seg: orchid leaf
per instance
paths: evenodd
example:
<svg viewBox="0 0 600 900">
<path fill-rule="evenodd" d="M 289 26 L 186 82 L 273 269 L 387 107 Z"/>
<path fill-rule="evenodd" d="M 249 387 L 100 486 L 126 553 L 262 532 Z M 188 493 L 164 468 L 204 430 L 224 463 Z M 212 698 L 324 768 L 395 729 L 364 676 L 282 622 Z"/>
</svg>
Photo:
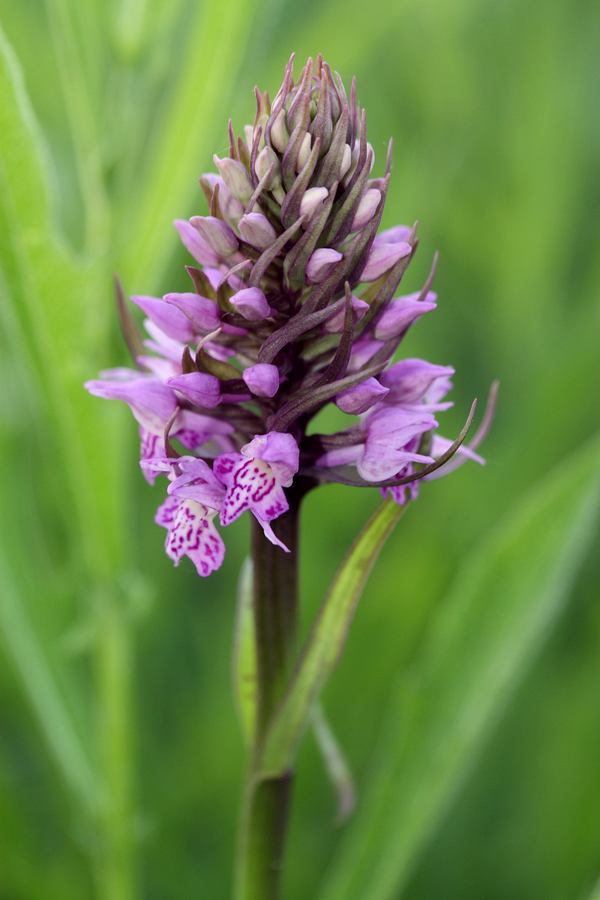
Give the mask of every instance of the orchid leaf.
<svg viewBox="0 0 600 900">
<path fill-rule="evenodd" d="M 360 810 L 325 879 L 319 900 L 395 900 L 403 896 L 410 874 L 481 749 L 485 739 L 569 598 L 571 587 L 594 536 L 599 506 L 600 472 L 600 447 L 597 439 L 560 465 L 559 469 L 537 486 L 465 560 L 453 586 L 442 602 L 427 641 L 413 671 L 399 685 L 387 709 L 384 731 L 371 770 L 375 774 Z"/>
<path fill-rule="evenodd" d="M 280 774 L 291 764 L 301 737 L 311 718 L 315 701 L 339 659 L 358 603 L 361 597 L 369 575 L 384 544 L 407 507 L 400 507 L 391 500 L 385 500 L 359 533 L 334 579 L 324 600 L 317 618 L 299 660 L 288 689 L 265 737 L 261 763 L 263 774 L 271 777 Z"/>
<path fill-rule="evenodd" d="M 238 584 L 236 619 L 234 633 L 233 672 L 234 698 L 246 746 L 251 746 L 255 732 L 258 690 L 254 625 L 252 603 L 252 559 L 247 557 L 241 568 Z M 356 799 L 352 775 L 343 753 L 319 703 L 312 710 L 311 724 L 317 746 L 337 799 L 336 824 L 343 824 L 354 810 Z"/>
</svg>

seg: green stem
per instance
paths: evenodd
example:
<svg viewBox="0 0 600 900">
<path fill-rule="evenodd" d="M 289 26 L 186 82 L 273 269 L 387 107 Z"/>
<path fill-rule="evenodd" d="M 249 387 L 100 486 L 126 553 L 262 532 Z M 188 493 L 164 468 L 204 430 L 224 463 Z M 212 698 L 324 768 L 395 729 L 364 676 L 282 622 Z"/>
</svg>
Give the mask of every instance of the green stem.
<svg viewBox="0 0 600 900">
<path fill-rule="evenodd" d="M 289 554 L 270 543 L 265 537 L 258 522 L 254 522 L 252 538 L 253 578 L 253 603 L 256 649 L 258 688 L 257 741 L 260 739 L 285 687 L 289 665 L 293 657 L 296 635 L 297 603 L 297 542 L 299 501 L 292 497 L 290 501 L 290 510 L 276 522 L 278 535 L 290 550 Z"/>
<path fill-rule="evenodd" d="M 235 896 L 237 900 L 279 900 L 285 838 L 293 774 L 289 772 L 284 777 L 276 779 L 249 781 L 245 793 L 241 827 L 242 830 Z"/>
<path fill-rule="evenodd" d="M 302 491 L 292 492 L 288 496 L 290 510 L 277 521 L 277 534 L 290 549 L 288 554 L 267 541 L 258 523 L 254 524 L 252 543 L 253 569 L 253 604 L 258 690 L 256 731 L 251 752 L 251 764 L 245 789 L 237 864 L 235 894 L 236 900 L 279 900 L 285 836 L 293 774 L 290 770 L 284 776 L 271 779 L 258 779 L 253 767 L 270 721 L 282 697 L 294 657 L 297 619 L 298 577 L 298 522 Z"/>
</svg>

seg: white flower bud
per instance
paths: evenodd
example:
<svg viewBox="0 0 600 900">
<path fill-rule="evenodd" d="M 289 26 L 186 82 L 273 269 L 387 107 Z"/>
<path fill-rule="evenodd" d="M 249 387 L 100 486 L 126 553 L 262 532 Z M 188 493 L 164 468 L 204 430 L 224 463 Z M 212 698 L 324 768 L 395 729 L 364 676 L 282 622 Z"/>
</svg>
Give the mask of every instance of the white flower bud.
<svg viewBox="0 0 600 900">
<path fill-rule="evenodd" d="M 340 167 L 339 178 L 343 179 L 348 172 L 352 163 L 352 152 L 350 146 L 347 144 L 345 144 L 343 153 L 342 160 Z"/>
<path fill-rule="evenodd" d="M 271 128 L 271 144 L 282 154 L 285 150 L 289 140 L 289 136 L 286 124 L 286 118 L 285 111 L 282 109 L 276 116 Z"/>
<path fill-rule="evenodd" d="M 296 165 L 296 170 L 299 172 L 304 166 L 308 160 L 311 150 L 311 135 L 307 132 L 302 140 L 298 154 Z"/>
<path fill-rule="evenodd" d="M 239 232 L 245 241 L 258 249 L 265 249 L 276 239 L 277 235 L 274 228 L 265 216 L 260 213 L 250 213 L 245 215 L 239 220 L 238 227 Z"/>
<path fill-rule="evenodd" d="M 322 204 L 327 197 L 329 193 L 327 189 L 323 187 L 314 187 L 307 190 L 302 198 L 300 209 L 300 214 L 311 218 L 315 212 Z"/>
<path fill-rule="evenodd" d="M 253 192 L 253 187 L 245 167 L 241 162 L 228 158 L 221 159 L 214 154 L 213 159 L 226 185 L 233 197 L 243 203 L 247 203 Z"/>
<path fill-rule="evenodd" d="M 369 171 L 370 173 L 373 169 L 375 161 L 375 155 L 373 147 L 368 141 L 366 145 L 367 151 L 367 158 L 371 157 L 370 158 L 370 166 Z"/>
<path fill-rule="evenodd" d="M 262 180 L 267 174 L 272 167 L 273 169 L 270 179 L 267 185 L 267 189 L 280 186 L 281 184 L 279 159 L 273 149 L 266 145 L 257 156 L 255 166 L 256 174 L 259 180 Z"/>
<path fill-rule="evenodd" d="M 372 188 L 365 191 L 361 198 L 352 223 L 351 230 L 355 231 L 365 226 L 371 220 L 377 209 L 381 200 L 381 193 L 378 189 Z"/>
</svg>

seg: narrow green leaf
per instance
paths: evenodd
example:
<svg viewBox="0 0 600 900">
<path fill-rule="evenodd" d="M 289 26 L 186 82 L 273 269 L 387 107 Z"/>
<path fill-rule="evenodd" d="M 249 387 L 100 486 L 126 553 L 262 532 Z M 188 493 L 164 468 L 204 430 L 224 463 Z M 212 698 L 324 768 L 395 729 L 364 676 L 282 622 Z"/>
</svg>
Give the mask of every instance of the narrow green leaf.
<svg viewBox="0 0 600 900">
<path fill-rule="evenodd" d="M 313 732 L 327 772 L 337 797 L 337 805 L 336 824 L 341 825 L 350 817 L 356 807 L 356 792 L 353 777 L 343 752 L 319 702 L 313 706 L 312 719 Z"/>
<path fill-rule="evenodd" d="M 51 37 L 60 77 L 60 82 L 69 121 L 85 214 L 86 252 L 91 255 L 99 255 L 108 245 L 110 217 L 102 172 L 101 143 L 97 125 L 100 112 L 93 106 L 91 93 L 88 89 L 83 61 L 83 51 L 76 26 L 75 5 L 63 0 L 46 0 Z"/>
<path fill-rule="evenodd" d="M 600 877 L 599 877 L 594 887 L 589 895 L 588 900 L 600 900 Z"/>
<path fill-rule="evenodd" d="M 92 819 L 97 815 L 106 798 L 99 777 L 86 753 L 49 663 L 32 627 L 5 559 L 0 556 L 0 636 L 24 689 L 27 698 L 39 723 L 55 765 L 82 808 Z"/>
<path fill-rule="evenodd" d="M 252 560 L 248 557 L 241 567 L 238 584 L 236 617 L 234 631 L 233 656 L 233 676 L 234 698 L 245 742 L 250 747 L 254 738 L 257 708 L 257 678 L 252 586 Z M 356 797 L 352 775 L 343 753 L 319 703 L 315 703 L 312 712 L 311 723 L 318 749 L 322 757 L 324 766 L 335 792 L 337 800 L 336 824 L 343 824 L 354 810 Z"/>
<path fill-rule="evenodd" d="M 187 46 L 176 88 L 165 109 L 165 113 L 155 133 L 161 137 L 145 176 L 146 189 L 137 206 L 127 217 L 127 242 L 123 261 L 119 266 L 126 289 L 143 282 L 148 286 L 156 284 L 167 259 L 176 246 L 176 236 L 171 226 L 172 219 L 186 216 L 194 199 L 194 185 L 210 150 L 215 148 L 211 142 L 215 124 L 225 128 L 229 115 L 226 107 L 245 48 L 245 37 L 249 34 L 255 7 L 255 0 L 230 0 L 226 3 L 214 0 L 195 5 L 195 13 L 187 29 Z"/>
<path fill-rule="evenodd" d="M 388 499 L 382 504 L 365 525 L 354 542 L 333 581 L 303 651 L 287 692 L 265 738 L 261 763 L 263 773 L 270 777 L 282 773 L 290 765 L 301 737 L 310 719 L 315 701 L 339 659 L 357 605 L 374 564 L 383 546 L 405 509 Z"/>
<path fill-rule="evenodd" d="M 426 645 L 407 684 L 406 678 L 392 697 L 378 754 L 371 768 L 375 775 L 360 812 L 328 873 L 320 897 L 326 900 L 395 900 L 402 896 L 410 873 L 481 748 L 482 743 L 566 602 L 577 571 L 591 543 L 598 514 L 600 451 L 598 440 L 562 463 L 558 470 L 542 482 L 466 559 L 448 596 L 444 599 Z"/>
<path fill-rule="evenodd" d="M 246 744 L 250 746 L 254 736 L 256 719 L 258 688 L 253 605 L 253 573 L 252 560 L 248 557 L 244 562 L 240 571 L 237 595 L 237 607 L 234 634 L 233 659 L 233 677 L 234 697 L 243 734 Z"/>
<path fill-rule="evenodd" d="M 31 418 L 30 431 L 43 431 L 43 453 L 36 444 L 35 471 L 26 470 L 17 476 L 37 481 L 45 470 L 62 490 L 63 503 L 44 524 L 47 530 L 55 529 L 57 515 L 62 515 L 66 546 L 77 574 L 66 602 L 75 600 L 97 615 L 100 628 L 94 647 L 95 683 L 99 729 L 98 746 L 105 796 L 96 824 L 103 849 L 102 896 L 129 900 L 134 896 L 133 823 L 134 812 L 130 782 L 131 742 L 134 726 L 130 705 L 130 635 L 117 585 L 128 557 L 124 496 L 118 477 L 123 471 L 118 424 L 120 411 L 86 396 L 82 382 L 96 372 L 96 354 L 102 354 L 112 305 L 102 300 L 111 282 L 99 259 L 84 264 L 72 254 L 55 225 L 51 190 L 52 171 L 41 134 L 26 94 L 18 60 L 0 31 L 0 231 L 0 283 L 2 303 L 10 307 L 11 330 L 19 342 L 8 348 L 9 359 L 21 355 L 28 368 L 28 379 L 35 383 L 44 418 Z M 97 805 L 92 772 L 53 676 L 54 668 L 19 605 L 23 578 L 15 573 L 15 587 L 5 603 L 3 618 L 9 647 L 47 739 L 65 779 L 88 812 Z M 39 570 L 36 595 L 45 598 L 47 572 Z M 31 516 L 42 517 L 47 511 L 42 504 L 32 507 Z M 7 468 L 3 476 L 14 479 L 17 473 Z"/>
<path fill-rule="evenodd" d="M 46 403 L 51 426 L 65 471 L 57 475 L 71 491 L 72 502 L 81 523 L 80 538 L 93 570 L 104 569 L 106 577 L 114 577 L 115 563 L 123 558 L 124 542 L 122 508 L 115 480 L 120 469 L 116 411 L 86 395 L 81 383 L 95 371 L 94 356 L 102 350 L 107 314 L 112 314 L 111 304 L 102 309 L 102 270 L 91 264 L 84 265 L 72 256 L 56 229 L 48 184 L 50 167 L 43 140 L 24 89 L 18 60 L 0 31 L 0 134 L 0 227 L 4 236 L 0 246 L 0 269 L 2 273 L 3 303 L 10 304 L 22 335 L 23 351 L 11 346 L 11 352 L 21 353 L 36 365 L 30 373 Z"/>
</svg>

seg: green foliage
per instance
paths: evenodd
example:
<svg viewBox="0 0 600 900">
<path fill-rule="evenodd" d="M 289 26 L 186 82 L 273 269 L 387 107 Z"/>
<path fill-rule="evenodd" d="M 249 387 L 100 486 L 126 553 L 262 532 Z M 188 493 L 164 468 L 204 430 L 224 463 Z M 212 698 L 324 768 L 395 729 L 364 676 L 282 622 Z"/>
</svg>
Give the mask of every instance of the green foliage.
<svg viewBox="0 0 600 900">
<path fill-rule="evenodd" d="M 238 126 L 253 116 L 252 84 L 274 89 L 292 48 L 300 58 L 321 51 L 346 78 L 356 73 L 379 169 L 388 136 L 396 141 L 387 223 L 421 221 L 418 274 L 425 275 L 433 249 L 440 249 L 438 313 L 411 333 L 407 353 L 455 366 L 458 411 L 498 376 L 503 383 L 498 418 L 484 450 L 490 464 L 429 485 L 386 546 L 366 588 L 342 659 L 325 692 L 325 702 L 357 781 L 360 802 L 346 833 L 335 829 L 320 754 L 332 746 L 321 719 L 315 724 L 321 747 L 303 741 L 286 873 L 286 898 L 407 896 L 411 900 L 575 900 L 596 895 L 600 822 L 597 553 L 575 572 L 595 533 L 591 517 L 595 444 L 576 452 L 596 430 L 598 239 L 596 221 L 598 124 L 595 109 L 598 9 L 584 0 L 494 4 L 432 0 L 413 5 L 379 0 L 367 10 L 356 0 L 292 2 L 127 0 L 122 3 L 5 0 L 0 48 L 0 370 L 2 374 L 0 570 L 0 834 L 3 850 L 0 894 L 12 900 L 121 900 L 228 896 L 243 748 L 231 705 L 229 673 L 236 572 L 247 548 L 244 525 L 229 529 L 227 566 L 208 582 L 199 582 L 189 566 L 173 572 L 151 517 L 161 492 L 147 488 L 136 469 L 133 426 L 125 410 L 87 396 L 80 385 L 103 367 L 128 363 L 116 332 L 111 273 L 122 273 L 126 291 L 156 293 L 185 284 L 171 218 L 204 211 L 196 177 L 226 145 L 226 121 L 231 111 Z M 303 618 L 307 633 L 340 560 L 377 501 L 367 493 L 332 486 L 308 497 L 303 523 Z M 460 426 L 460 413 L 443 424 L 450 435 Z M 348 786 L 336 752 L 331 769 Z"/>
<path fill-rule="evenodd" d="M 473 763 L 481 744 L 502 711 L 564 605 L 596 531 L 600 509 L 600 441 L 596 439 L 526 497 L 480 545 L 465 557 L 418 659 L 389 702 L 386 712 L 385 732 L 380 743 L 369 795 L 325 886 L 322 895 L 330 900 L 357 898 L 384 900 L 401 896 L 410 873 L 440 817 Z"/>
</svg>

